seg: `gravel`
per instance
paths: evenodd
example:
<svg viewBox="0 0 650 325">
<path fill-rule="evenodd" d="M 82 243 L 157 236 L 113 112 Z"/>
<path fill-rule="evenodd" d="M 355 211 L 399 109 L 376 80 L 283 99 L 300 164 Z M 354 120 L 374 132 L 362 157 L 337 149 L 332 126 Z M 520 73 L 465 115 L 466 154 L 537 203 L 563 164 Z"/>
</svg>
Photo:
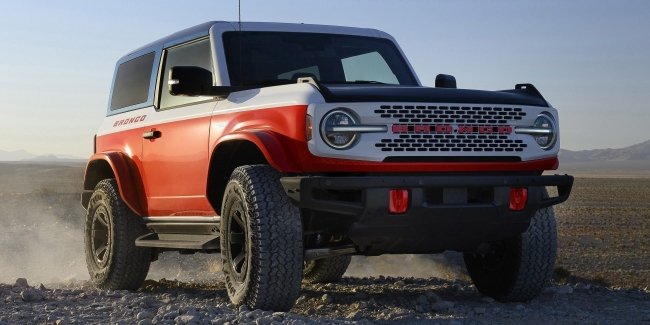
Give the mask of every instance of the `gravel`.
<svg viewBox="0 0 650 325">
<path fill-rule="evenodd" d="M 0 284 L 0 324 L 131 324 L 324 324 L 405 323 L 461 324 L 576 323 L 625 324 L 650 322 L 650 289 L 614 289 L 586 283 L 578 283 L 549 286 L 538 298 L 526 303 L 500 303 L 481 295 L 469 282 L 458 280 L 386 277 L 353 278 L 347 277 L 337 284 L 304 284 L 301 295 L 293 309 L 287 313 L 248 309 L 245 305 L 235 308 L 228 300 L 223 283 L 199 283 L 164 280 L 156 281 L 148 280 L 138 292 L 96 290 L 85 281 L 72 281 L 65 283 L 29 286 L 24 278 L 13 284 Z"/>
</svg>

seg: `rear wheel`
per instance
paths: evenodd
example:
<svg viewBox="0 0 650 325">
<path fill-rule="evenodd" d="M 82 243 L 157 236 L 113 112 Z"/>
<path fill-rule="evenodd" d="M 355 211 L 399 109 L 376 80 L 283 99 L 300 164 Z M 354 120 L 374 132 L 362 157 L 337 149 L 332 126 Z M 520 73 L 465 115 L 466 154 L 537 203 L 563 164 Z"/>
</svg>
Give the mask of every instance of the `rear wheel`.
<svg viewBox="0 0 650 325">
<path fill-rule="evenodd" d="M 302 228 L 299 211 L 290 201 L 280 184 L 278 172 L 266 165 L 240 166 L 233 173 L 226 187 L 222 206 L 221 227 L 221 252 L 227 292 L 234 305 L 246 305 L 253 309 L 288 311 L 293 305 L 299 294 L 302 275 L 303 252 L 302 247 Z"/>
<path fill-rule="evenodd" d="M 89 202 L 86 216 L 85 229 L 85 247 L 86 259 L 91 281 L 99 288 L 117 290 L 127 289 L 132 290 L 138 289 L 144 281 L 148 272 L 152 255 L 152 249 L 135 246 L 135 240 L 146 233 L 146 227 L 122 200 L 119 194 L 115 178 L 101 181 L 97 184 Z"/>
<path fill-rule="evenodd" d="M 339 281 L 346 271 L 351 261 L 351 257 L 348 255 L 344 256 L 338 256 L 308 261 L 304 262 L 304 273 L 303 280 L 308 283 L 330 283 Z"/>
<path fill-rule="evenodd" d="M 549 207 L 537 211 L 526 232 L 515 238 L 498 242 L 492 243 L 489 252 L 484 254 L 466 253 L 464 257 L 468 272 L 478 290 L 482 293 L 503 302 L 522 301 L 527 301 L 537 296 L 550 281 L 553 274 L 557 247 L 557 235 L 555 218 L 553 208 Z"/>
</svg>

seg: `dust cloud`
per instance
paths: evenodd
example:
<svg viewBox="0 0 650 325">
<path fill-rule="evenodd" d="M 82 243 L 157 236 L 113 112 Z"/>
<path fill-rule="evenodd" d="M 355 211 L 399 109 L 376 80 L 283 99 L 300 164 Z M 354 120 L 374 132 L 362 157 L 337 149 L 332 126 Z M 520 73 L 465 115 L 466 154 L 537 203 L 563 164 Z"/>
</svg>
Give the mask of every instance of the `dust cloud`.
<svg viewBox="0 0 650 325">
<path fill-rule="evenodd" d="M 208 254 L 198 253 L 190 255 L 183 255 L 176 252 L 165 252 L 160 255 L 158 260 L 152 263 L 147 278 L 156 280 L 163 279 L 172 279 L 180 281 L 187 281 L 201 283 L 210 283 L 216 281 L 223 281 L 223 276 L 221 271 L 222 267 L 220 254 Z"/>
<path fill-rule="evenodd" d="M 84 220 L 85 212 L 79 204 L 79 194 L 63 194 L 49 190 L 22 194 L 12 194 L 0 193 L 0 283 L 12 283 L 18 278 L 26 278 L 32 284 L 45 283 L 72 283 L 89 279 L 85 258 L 84 245 Z M 184 281 L 208 282 L 221 279 L 221 262 L 218 254 L 205 254 L 181 255 L 175 252 L 161 253 L 158 260 L 152 263 L 148 277 L 150 279 L 173 279 Z"/>
<path fill-rule="evenodd" d="M 63 284 L 89 280 L 84 251 L 84 228 L 85 212 L 79 202 L 80 193 L 60 193 L 48 186 L 39 188 L 27 193 L 11 192 L 5 188 L 0 190 L 0 283 L 13 283 L 18 278 L 26 278 L 32 285 L 40 283 L 49 284 Z M 208 282 L 222 279 L 220 256 L 216 254 L 181 255 L 175 252 L 160 253 L 159 259 L 151 264 L 148 279 L 173 279 L 184 281 Z"/>
<path fill-rule="evenodd" d="M 83 225 L 81 217 L 82 210 L 78 203 L 76 208 L 64 203 L 76 196 L 78 202 L 78 195 L 62 194 L 51 191 L 43 191 L 24 194 L 0 194 L 0 282 L 13 283 L 18 277 L 27 278 L 30 282 L 45 283 L 88 279 L 83 249 Z"/>
<path fill-rule="evenodd" d="M 429 278 L 434 277 L 450 280 L 459 279 L 467 279 L 467 275 L 461 254 L 453 252 L 445 252 L 444 254 L 426 255 L 416 255 L 412 254 L 396 255 L 386 255 L 369 257 L 359 256 L 354 256 L 345 276 L 354 277 L 375 277 L 379 276 Z"/>
</svg>

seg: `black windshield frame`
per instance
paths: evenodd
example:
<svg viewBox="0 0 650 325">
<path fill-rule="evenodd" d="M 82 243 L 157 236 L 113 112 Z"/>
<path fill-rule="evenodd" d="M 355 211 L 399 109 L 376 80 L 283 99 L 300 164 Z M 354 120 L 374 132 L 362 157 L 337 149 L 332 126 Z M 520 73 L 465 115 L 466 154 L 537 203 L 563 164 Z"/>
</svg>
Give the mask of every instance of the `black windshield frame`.
<svg viewBox="0 0 650 325">
<path fill-rule="evenodd" d="M 362 54 L 376 52 L 383 58 L 387 66 L 394 75 L 397 81 L 396 86 L 418 86 L 418 82 L 406 61 L 394 43 L 388 39 L 382 38 L 353 35 L 297 32 L 239 31 L 223 32 L 223 42 L 230 81 L 230 85 L 237 86 L 265 86 L 292 83 L 296 81 L 297 77 L 312 76 L 316 73 L 319 82 L 329 84 L 340 84 L 355 83 L 345 79 L 342 60 Z M 313 68 L 314 73 L 296 73 L 291 77 L 279 77 L 290 72 L 300 70 L 308 67 Z M 355 80 L 356 83 L 381 84 L 373 80 Z"/>
</svg>

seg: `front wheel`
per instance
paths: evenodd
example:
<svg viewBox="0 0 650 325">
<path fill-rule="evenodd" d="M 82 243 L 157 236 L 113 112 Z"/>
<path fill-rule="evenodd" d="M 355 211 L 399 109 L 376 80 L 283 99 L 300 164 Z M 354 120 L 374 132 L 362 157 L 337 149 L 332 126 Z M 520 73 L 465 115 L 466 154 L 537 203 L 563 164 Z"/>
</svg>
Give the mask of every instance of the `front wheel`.
<svg viewBox="0 0 650 325">
<path fill-rule="evenodd" d="M 527 301 L 537 296 L 550 281 L 553 274 L 557 247 L 557 236 L 555 219 L 553 207 L 538 210 L 531 220 L 528 230 L 515 238 L 493 243 L 489 252 L 484 254 L 470 253 L 465 253 L 464 257 L 468 272 L 478 290 L 482 293 L 502 302 Z"/>
<path fill-rule="evenodd" d="M 146 228 L 144 224 L 121 199 L 115 179 L 101 180 L 97 185 L 89 201 L 86 217 L 85 228 L 85 254 L 90 277 L 93 284 L 101 289 L 124 290 L 124 289 L 133 290 L 138 289 L 144 281 L 148 272 L 152 255 L 152 249 L 135 246 L 135 240 L 146 233 Z"/>
<path fill-rule="evenodd" d="M 230 299 L 235 305 L 246 305 L 252 309 L 287 311 L 293 306 L 299 294 L 302 275 L 303 256 L 302 243 L 302 227 L 298 208 L 293 205 L 281 187 L 278 172 L 266 165 L 240 166 L 234 170 L 225 190 L 221 213 L 221 237 L 220 242 L 226 288 Z"/>
</svg>

